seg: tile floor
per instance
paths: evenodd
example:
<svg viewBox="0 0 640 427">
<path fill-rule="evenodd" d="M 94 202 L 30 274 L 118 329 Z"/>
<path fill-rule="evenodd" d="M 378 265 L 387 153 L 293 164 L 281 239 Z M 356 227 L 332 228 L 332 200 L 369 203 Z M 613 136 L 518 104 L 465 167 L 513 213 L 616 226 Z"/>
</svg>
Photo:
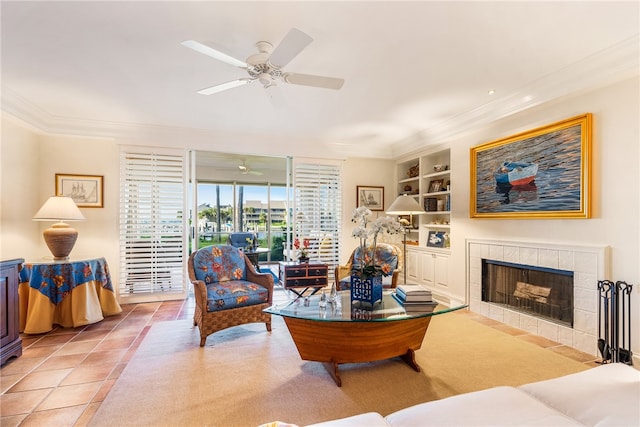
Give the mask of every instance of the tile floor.
<svg viewBox="0 0 640 427">
<path fill-rule="evenodd" d="M 0 423 L 3 427 L 20 426 L 86 426 L 155 321 L 189 319 L 193 317 L 194 301 L 192 296 L 186 300 L 123 305 L 121 314 L 105 318 L 102 322 L 74 329 L 57 328 L 47 334 L 37 335 L 23 335 L 23 356 L 8 361 L 0 370 Z M 468 316 L 474 320 L 583 363 L 595 366 L 598 362 L 594 357 L 554 342 L 505 325 L 498 322 L 467 311 L 457 311 L 459 315 Z M 274 297 L 278 301 L 287 298 L 280 287 Z"/>
</svg>

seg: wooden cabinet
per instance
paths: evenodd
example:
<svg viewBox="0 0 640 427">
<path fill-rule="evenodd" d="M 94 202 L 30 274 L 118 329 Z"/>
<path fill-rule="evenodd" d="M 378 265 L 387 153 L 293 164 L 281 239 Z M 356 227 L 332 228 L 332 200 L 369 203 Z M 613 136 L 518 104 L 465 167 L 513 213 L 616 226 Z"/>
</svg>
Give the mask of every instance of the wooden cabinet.
<svg viewBox="0 0 640 427">
<path fill-rule="evenodd" d="M 19 332 L 19 303 L 18 298 L 19 272 L 25 259 L 14 259 L 0 262 L 0 294 L 1 302 L 0 315 L 1 319 L 0 358 L 0 366 L 13 357 L 19 357 L 22 353 L 22 344 Z"/>
<path fill-rule="evenodd" d="M 285 289 L 300 287 L 305 288 L 316 288 L 325 287 L 328 282 L 328 264 L 317 263 L 279 262 L 279 280 Z"/>
</svg>

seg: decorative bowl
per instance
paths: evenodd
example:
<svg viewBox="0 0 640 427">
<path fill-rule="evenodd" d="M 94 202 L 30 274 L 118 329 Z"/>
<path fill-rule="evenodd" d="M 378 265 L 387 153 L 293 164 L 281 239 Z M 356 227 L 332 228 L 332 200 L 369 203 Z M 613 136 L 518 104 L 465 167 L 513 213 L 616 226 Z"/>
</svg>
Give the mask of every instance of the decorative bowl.
<svg viewBox="0 0 640 427">
<path fill-rule="evenodd" d="M 434 165 L 434 167 L 433 167 L 435 172 L 439 172 L 446 171 L 448 167 L 448 165 L 447 165 L 437 164 L 439 165 Z"/>
</svg>

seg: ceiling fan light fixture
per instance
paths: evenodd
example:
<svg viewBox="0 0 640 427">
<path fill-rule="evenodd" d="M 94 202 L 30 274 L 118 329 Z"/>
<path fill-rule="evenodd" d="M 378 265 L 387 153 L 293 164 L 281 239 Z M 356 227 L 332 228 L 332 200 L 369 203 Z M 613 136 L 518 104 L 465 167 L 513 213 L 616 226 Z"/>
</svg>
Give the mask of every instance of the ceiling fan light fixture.
<svg viewBox="0 0 640 427">
<path fill-rule="evenodd" d="M 265 88 L 270 86 L 274 84 L 274 80 L 271 75 L 265 72 L 259 74 L 257 78 L 258 80 Z"/>
</svg>

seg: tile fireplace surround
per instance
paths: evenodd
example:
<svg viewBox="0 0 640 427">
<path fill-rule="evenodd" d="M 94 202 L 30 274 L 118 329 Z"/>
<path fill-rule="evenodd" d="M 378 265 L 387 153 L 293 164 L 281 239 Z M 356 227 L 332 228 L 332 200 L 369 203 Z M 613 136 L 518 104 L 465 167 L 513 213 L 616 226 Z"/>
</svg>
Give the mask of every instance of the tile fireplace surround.
<svg viewBox="0 0 640 427">
<path fill-rule="evenodd" d="M 467 269 L 468 273 L 467 280 L 468 299 L 470 310 L 509 325 L 552 340 L 593 355 L 598 355 L 597 343 L 598 333 L 598 299 L 597 280 L 610 279 L 609 246 L 566 245 L 534 242 L 503 241 L 480 239 L 466 239 Z M 556 323 L 490 303 L 482 301 L 481 287 L 482 283 L 482 259 L 508 262 L 518 264 L 572 271 L 574 275 L 574 299 L 573 328 Z"/>
</svg>

